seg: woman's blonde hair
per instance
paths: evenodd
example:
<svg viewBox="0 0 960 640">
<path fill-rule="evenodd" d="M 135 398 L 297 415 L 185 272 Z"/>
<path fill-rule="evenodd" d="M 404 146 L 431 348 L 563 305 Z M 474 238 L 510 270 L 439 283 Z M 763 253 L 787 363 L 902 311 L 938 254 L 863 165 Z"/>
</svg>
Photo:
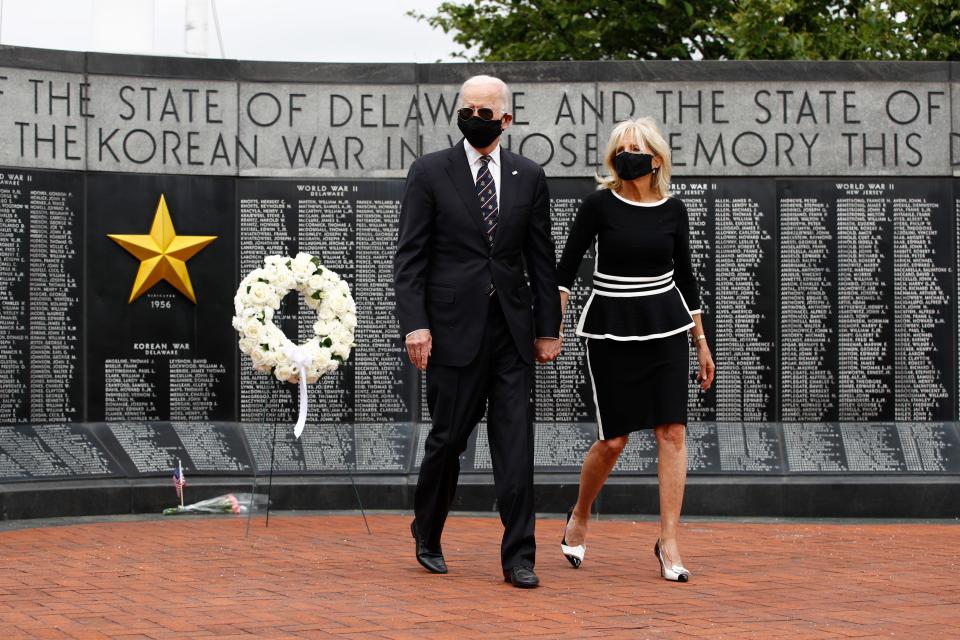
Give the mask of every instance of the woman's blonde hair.
<svg viewBox="0 0 960 640">
<path fill-rule="evenodd" d="M 600 188 L 606 188 L 616 191 L 620 189 L 622 180 L 616 171 L 613 162 L 622 141 L 632 133 L 635 140 L 642 143 L 654 156 L 661 158 L 661 165 L 657 171 L 650 176 L 651 184 L 659 193 L 661 197 L 669 196 L 672 170 L 670 148 L 660 131 L 654 119 L 650 117 L 643 117 L 633 120 L 624 120 L 617 124 L 611 133 L 603 158 L 603 165 L 609 175 L 603 176 L 598 174 L 596 178 Z"/>
</svg>

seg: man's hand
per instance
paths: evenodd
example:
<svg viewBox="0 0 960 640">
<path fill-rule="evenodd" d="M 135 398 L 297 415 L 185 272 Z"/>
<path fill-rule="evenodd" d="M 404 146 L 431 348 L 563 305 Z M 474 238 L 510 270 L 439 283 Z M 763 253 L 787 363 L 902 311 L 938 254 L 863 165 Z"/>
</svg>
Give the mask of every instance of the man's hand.
<svg viewBox="0 0 960 640">
<path fill-rule="evenodd" d="M 405 340 L 409 359 L 421 372 L 426 370 L 429 357 L 432 351 L 432 335 L 429 329 L 422 329 L 411 332 Z"/>
<path fill-rule="evenodd" d="M 555 360 L 561 352 L 562 346 L 562 338 L 538 338 L 535 342 L 535 355 L 537 362 L 544 363 Z"/>
</svg>

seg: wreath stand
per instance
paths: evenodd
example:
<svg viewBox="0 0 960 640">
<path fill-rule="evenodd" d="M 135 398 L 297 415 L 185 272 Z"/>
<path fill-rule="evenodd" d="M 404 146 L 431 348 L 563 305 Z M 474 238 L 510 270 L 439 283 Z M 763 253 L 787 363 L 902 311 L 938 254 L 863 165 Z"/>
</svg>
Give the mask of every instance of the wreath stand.
<svg viewBox="0 0 960 640">
<path fill-rule="evenodd" d="M 269 467 L 265 525 L 268 529 L 272 502 L 272 484 L 275 461 L 275 451 L 277 435 L 278 422 L 274 421 L 270 441 L 270 463 Z M 266 427 L 266 418 L 267 406 L 274 406 L 279 403 L 277 381 L 271 377 L 267 394 L 268 401 L 263 404 L 257 424 Z M 354 473 L 356 465 L 355 461 L 347 464 L 348 476 L 368 535 L 372 535 L 359 492 L 355 482 Z M 251 501 L 248 507 L 248 515 L 245 535 L 249 536 L 255 496 L 257 492 L 259 476 L 255 456 L 253 463 L 253 478 L 251 494 Z M 346 453 L 343 443 L 338 440 L 341 452 L 346 459 Z"/>
<path fill-rule="evenodd" d="M 275 453 L 277 436 L 278 422 L 274 420 L 272 431 L 270 450 L 270 459 L 265 527 L 269 527 L 270 512 L 272 507 L 272 485 L 275 462 Z M 264 428 L 264 437 L 266 434 L 266 415 L 268 407 L 279 405 L 279 400 L 277 392 L 277 381 L 272 374 L 269 378 L 266 402 L 262 403 L 258 424 Z M 295 432 L 298 439 L 305 424 L 307 405 L 307 384 L 302 366 L 299 376 L 298 384 L 300 399 L 300 414 Z M 348 474 L 368 535 L 372 534 L 354 477 L 356 461 L 347 464 Z M 259 478 L 258 467 L 255 454 L 253 460 L 253 480 L 245 535 L 249 536 L 253 509 Z M 341 454 L 346 460 L 346 451 L 342 442 L 338 438 Z M 282 316 L 286 299 L 281 297 L 281 306 L 278 310 Z"/>
</svg>

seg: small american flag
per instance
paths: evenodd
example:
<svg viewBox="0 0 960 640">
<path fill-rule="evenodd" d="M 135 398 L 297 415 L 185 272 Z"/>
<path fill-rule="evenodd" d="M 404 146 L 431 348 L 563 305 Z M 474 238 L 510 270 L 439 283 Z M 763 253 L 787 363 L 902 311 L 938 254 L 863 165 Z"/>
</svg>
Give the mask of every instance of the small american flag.
<svg viewBox="0 0 960 640">
<path fill-rule="evenodd" d="M 185 484 L 185 479 L 180 461 L 178 458 L 177 466 L 174 470 L 173 477 L 173 481 L 177 494 L 178 498 L 182 500 L 183 487 Z"/>
</svg>

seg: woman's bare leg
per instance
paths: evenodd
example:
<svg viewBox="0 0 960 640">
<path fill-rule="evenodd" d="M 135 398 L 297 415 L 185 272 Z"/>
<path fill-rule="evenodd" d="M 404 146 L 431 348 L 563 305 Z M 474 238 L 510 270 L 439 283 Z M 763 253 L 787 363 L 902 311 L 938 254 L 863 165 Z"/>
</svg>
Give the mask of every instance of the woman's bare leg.
<svg viewBox="0 0 960 640">
<path fill-rule="evenodd" d="M 584 543 L 593 502 L 596 498 L 617 461 L 621 452 L 628 442 L 628 435 L 615 438 L 596 441 L 589 450 L 582 466 L 578 498 L 570 521 L 566 529 L 566 543 L 570 546 L 577 546 Z"/>
<path fill-rule="evenodd" d="M 660 532 L 661 548 L 668 562 L 682 564 L 679 548 L 679 524 L 687 470 L 687 462 L 685 442 L 685 424 L 675 423 L 656 426 L 655 431 L 658 448 L 658 471 L 660 506 Z"/>
</svg>

